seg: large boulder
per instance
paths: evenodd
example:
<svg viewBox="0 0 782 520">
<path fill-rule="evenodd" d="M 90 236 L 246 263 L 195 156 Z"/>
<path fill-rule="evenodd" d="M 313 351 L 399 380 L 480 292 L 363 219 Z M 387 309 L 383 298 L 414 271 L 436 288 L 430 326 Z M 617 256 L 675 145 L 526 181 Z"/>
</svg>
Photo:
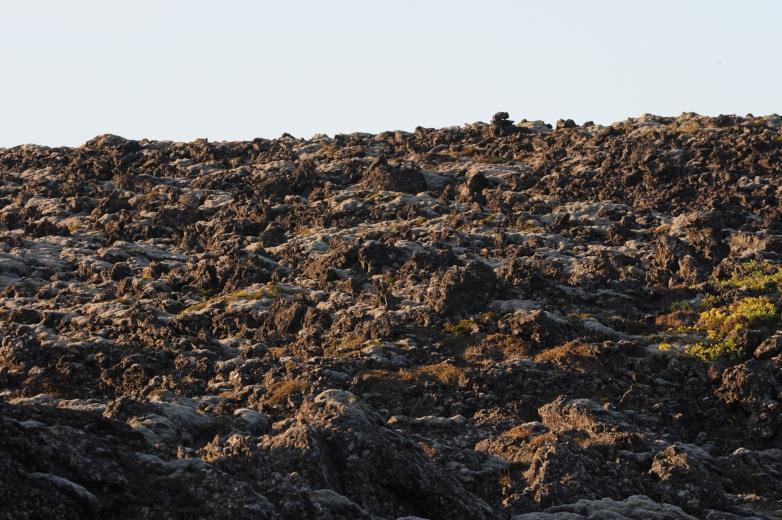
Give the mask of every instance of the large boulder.
<svg viewBox="0 0 782 520">
<path fill-rule="evenodd" d="M 482 500 L 465 489 L 459 480 L 428 460 L 416 443 L 387 426 L 381 416 L 362 402 L 358 397 L 347 391 L 332 389 L 321 393 L 303 406 L 291 426 L 276 436 L 263 442 L 263 446 L 270 454 L 276 467 L 301 472 L 313 486 L 331 490 L 347 498 L 367 511 L 380 516 L 389 517 L 416 515 L 434 520 L 458 518 L 488 519 L 493 517 L 491 508 Z"/>
<path fill-rule="evenodd" d="M 428 303 L 436 312 L 448 315 L 466 315 L 484 307 L 491 299 L 494 294 L 497 282 L 497 278 L 493 270 L 483 262 L 473 261 L 462 267 L 454 266 L 447 270 L 442 276 L 432 279 L 426 295 Z"/>
<path fill-rule="evenodd" d="M 404 166 L 399 167 L 390 165 L 381 158 L 375 160 L 369 167 L 361 183 L 367 188 L 380 191 L 391 191 L 415 194 L 426 190 L 427 186 L 423 174 L 417 169 L 412 167 Z"/>
<path fill-rule="evenodd" d="M 513 516 L 511 520 L 632 520 L 695 520 L 696 517 L 691 516 L 678 507 L 670 504 L 656 502 L 648 497 L 641 495 L 635 495 L 622 500 L 614 500 L 607 498 L 596 500 L 580 500 L 572 504 L 553 506 L 544 511 Z"/>
</svg>

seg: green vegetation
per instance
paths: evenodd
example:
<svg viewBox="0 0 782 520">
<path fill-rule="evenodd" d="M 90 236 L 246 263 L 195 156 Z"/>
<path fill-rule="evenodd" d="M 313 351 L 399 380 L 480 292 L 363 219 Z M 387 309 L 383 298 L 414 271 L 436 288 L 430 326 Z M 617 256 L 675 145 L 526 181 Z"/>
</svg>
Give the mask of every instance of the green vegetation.
<svg viewBox="0 0 782 520">
<path fill-rule="evenodd" d="M 686 347 L 686 353 L 692 356 L 705 361 L 715 361 L 721 358 L 735 358 L 741 355 L 741 348 L 736 345 L 735 339 L 731 338 L 725 338 L 715 342 L 697 342 Z"/>
<path fill-rule="evenodd" d="M 744 332 L 750 328 L 770 323 L 778 317 L 778 308 L 766 297 L 745 297 L 729 305 L 710 309 L 701 313 L 695 327 L 706 333 L 706 339 L 688 346 L 685 351 L 690 355 L 708 361 L 714 361 L 722 357 L 738 357 L 741 353 L 741 347 L 736 340 Z"/>
<path fill-rule="evenodd" d="M 715 283 L 717 294 L 708 294 L 703 297 L 673 303 L 668 313 L 657 316 L 656 323 L 663 330 L 649 338 L 659 340 L 658 349 L 662 351 L 674 350 L 675 345 L 682 347 L 684 354 L 706 361 L 714 361 L 720 359 L 739 359 L 744 352 L 748 330 L 766 328 L 780 318 L 778 306 L 782 290 L 782 266 L 766 261 L 751 260 L 738 265 L 732 272 L 730 276 Z"/>
<path fill-rule="evenodd" d="M 765 297 L 745 297 L 727 307 L 714 308 L 701 313 L 697 325 L 709 331 L 727 333 L 744 324 L 750 325 L 757 322 L 773 320 L 776 316 L 777 312 L 776 306 Z"/>
<path fill-rule="evenodd" d="M 735 269 L 729 279 L 719 282 L 722 287 L 746 288 L 753 291 L 762 291 L 773 287 L 777 291 L 782 290 L 782 266 L 772 264 L 769 262 L 760 262 L 753 260 L 742 264 Z"/>
<path fill-rule="evenodd" d="M 716 295 L 708 294 L 702 298 L 694 300 L 686 300 L 675 302 L 671 305 L 670 310 L 672 312 L 698 312 L 715 307 L 722 301 L 720 297 Z"/>
<path fill-rule="evenodd" d="M 449 323 L 444 325 L 444 331 L 448 333 L 460 335 L 467 335 L 471 333 L 475 325 L 476 327 L 476 322 L 472 320 L 467 319 L 463 319 L 455 323 Z"/>
</svg>

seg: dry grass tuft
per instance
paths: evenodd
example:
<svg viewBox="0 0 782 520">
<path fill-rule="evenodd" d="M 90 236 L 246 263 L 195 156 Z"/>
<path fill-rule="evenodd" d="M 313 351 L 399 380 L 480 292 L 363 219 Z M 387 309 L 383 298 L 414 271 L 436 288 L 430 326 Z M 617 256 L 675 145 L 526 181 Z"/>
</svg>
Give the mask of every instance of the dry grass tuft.
<svg viewBox="0 0 782 520">
<path fill-rule="evenodd" d="M 280 406 L 285 404 L 291 396 L 297 393 L 302 394 L 306 387 L 305 382 L 297 379 L 288 379 L 273 384 L 269 387 L 265 399 L 267 403 L 273 406 Z"/>
</svg>

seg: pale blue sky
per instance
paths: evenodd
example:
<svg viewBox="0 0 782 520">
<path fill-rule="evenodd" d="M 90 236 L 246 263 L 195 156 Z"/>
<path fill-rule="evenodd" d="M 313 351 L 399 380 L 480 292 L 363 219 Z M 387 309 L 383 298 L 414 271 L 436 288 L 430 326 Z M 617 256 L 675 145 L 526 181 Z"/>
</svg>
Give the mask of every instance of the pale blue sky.
<svg viewBox="0 0 782 520">
<path fill-rule="evenodd" d="M 0 147 L 32 142 L 49 145 L 77 145 L 100 133 L 115 133 L 125 137 L 188 140 L 204 136 L 212 140 L 276 137 L 285 131 L 306 138 L 313 134 L 437 127 L 489 119 L 495 111 L 507 110 L 513 119 L 542 119 L 552 122 L 561 117 L 607 123 L 648 112 L 671 116 L 683 112 L 757 114 L 782 113 L 782 2 L 771 0 L 634 1 L 628 0 L 465 1 L 451 0 L 340 1 L 60 0 L 1 0 L 0 15 Z"/>
</svg>

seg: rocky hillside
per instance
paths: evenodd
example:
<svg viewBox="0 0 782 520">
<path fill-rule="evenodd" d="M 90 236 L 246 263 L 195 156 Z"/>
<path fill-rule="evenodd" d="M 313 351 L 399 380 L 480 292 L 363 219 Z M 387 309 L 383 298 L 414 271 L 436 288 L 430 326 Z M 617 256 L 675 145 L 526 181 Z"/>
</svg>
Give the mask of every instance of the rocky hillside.
<svg viewBox="0 0 782 520">
<path fill-rule="evenodd" d="M 18 147 L 0 150 L 0 518 L 464 519 L 694 519 L 782 518 L 782 330 L 782 132 L 782 117 L 641 117 L 610 125 L 513 121 L 500 112 L 490 122 L 451 128 L 393 132 L 230 142 L 132 141 L 104 134 L 77 148 Z"/>
</svg>

